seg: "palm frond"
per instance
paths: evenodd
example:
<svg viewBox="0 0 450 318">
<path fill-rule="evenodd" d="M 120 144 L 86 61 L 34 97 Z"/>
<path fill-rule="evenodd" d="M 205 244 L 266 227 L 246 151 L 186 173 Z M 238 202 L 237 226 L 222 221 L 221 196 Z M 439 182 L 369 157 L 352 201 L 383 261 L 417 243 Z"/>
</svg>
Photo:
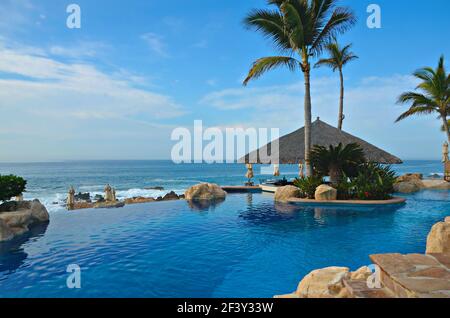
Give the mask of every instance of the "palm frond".
<svg viewBox="0 0 450 318">
<path fill-rule="evenodd" d="M 357 21 L 355 16 L 351 10 L 347 8 L 341 7 L 337 7 L 334 11 L 329 19 L 327 23 L 321 30 L 315 38 L 311 46 L 311 53 L 317 57 L 323 50 L 326 45 L 338 34 L 344 33 L 352 27 Z"/>
<path fill-rule="evenodd" d="M 403 120 L 414 115 L 428 115 L 433 113 L 436 111 L 435 108 L 428 106 L 415 106 L 417 107 L 412 107 L 407 111 L 402 114 L 397 118 L 396 122 L 402 121 Z"/>
<path fill-rule="evenodd" d="M 267 10 L 255 9 L 249 13 L 243 22 L 246 27 L 260 32 L 267 38 L 274 42 L 277 48 L 283 51 L 291 49 L 290 41 L 289 36 L 286 32 L 284 24 L 283 16 L 279 12 L 272 10 Z"/>
<path fill-rule="evenodd" d="M 259 77 L 266 72 L 275 68 L 280 67 L 287 67 L 290 71 L 294 71 L 300 66 L 300 62 L 292 57 L 278 56 L 268 57 L 261 58 L 254 62 L 246 78 L 242 84 L 247 85 L 249 81 L 255 79 Z"/>
</svg>

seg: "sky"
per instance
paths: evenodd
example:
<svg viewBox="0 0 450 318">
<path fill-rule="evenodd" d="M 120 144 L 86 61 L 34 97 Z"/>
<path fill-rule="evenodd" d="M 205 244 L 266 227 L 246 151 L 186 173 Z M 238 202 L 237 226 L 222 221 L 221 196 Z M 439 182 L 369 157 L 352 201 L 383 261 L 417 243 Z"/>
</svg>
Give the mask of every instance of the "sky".
<svg viewBox="0 0 450 318">
<path fill-rule="evenodd" d="M 177 0 L 167 1 L 145 0 L 38 0 L 0 0 L 0 161 L 116 160 L 121 159 L 170 159 L 171 150 L 175 143 L 170 137 L 176 127 L 192 128 L 195 120 L 202 120 L 205 127 L 231 127 L 280 128 L 283 135 L 303 126 L 303 75 L 282 69 L 271 72 L 243 88 L 242 82 L 253 61 L 261 57 L 279 54 L 272 43 L 259 34 L 244 27 L 241 21 L 252 8 L 268 8 L 265 0 Z M 414 89 L 417 83 L 411 75 L 416 69 L 426 66 L 436 67 L 440 55 L 450 56 L 448 0 L 421 1 L 417 0 L 342 0 L 339 4 L 351 7 L 358 17 L 358 25 L 338 39 L 342 44 L 353 43 L 352 49 L 360 58 L 344 68 L 346 90 L 344 130 L 368 141 L 404 159 L 440 159 L 442 143 L 447 139 L 440 129 L 440 123 L 434 115 L 410 119 L 395 125 L 394 120 L 408 108 L 394 103 L 400 94 Z M 339 89 L 338 75 L 329 69 L 319 68 L 312 71 L 312 114 L 333 125 L 337 124 Z M 77 3 L 81 9 L 81 29 L 69 29 L 65 23 L 69 15 L 66 10 L 70 3 Z M 373 2 L 381 7 L 381 29 L 369 29 L 366 23 L 368 6 Z"/>
</svg>

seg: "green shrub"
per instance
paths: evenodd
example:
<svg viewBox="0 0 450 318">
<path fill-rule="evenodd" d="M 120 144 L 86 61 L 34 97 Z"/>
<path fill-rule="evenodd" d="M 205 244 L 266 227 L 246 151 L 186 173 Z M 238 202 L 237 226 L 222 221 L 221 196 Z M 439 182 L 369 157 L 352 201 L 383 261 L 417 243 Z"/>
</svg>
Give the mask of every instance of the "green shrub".
<svg viewBox="0 0 450 318">
<path fill-rule="evenodd" d="M 310 199 L 314 199 L 315 198 L 315 194 L 316 188 L 322 184 L 323 184 L 323 178 L 319 176 L 313 176 L 311 177 L 307 177 L 299 178 L 294 181 L 294 185 L 299 188 L 301 193 L 303 197 Z"/>
<path fill-rule="evenodd" d="M 17 176 L 11 175 L 4 176 L 0 175 L 0 201 L 7 201 L 11 199 L 13 197 L 17 196 L 21 194 L 25 191 L 27 181 L 22 178 Z"/>
<path fill-rule="evenodd" d="M 337 191 L 337 199 L 340 200 L 350 200 L 354 199 L 355 195 L 354 194 L 354 186 L 351 180 L 346 176 L 345 175 L 342 179 L 335 187 Z"/>
<path fill-rule="evenodd" d="M 384 166 L 374 163 L 366 163 L 360 167 L 358 174 L 355 178 L 352 179 L 352 190 L 355 198 L 361 200 L 384 200 L 391 199 L 394 192 L 394 184 L 397 176 L 390 166 Z"/>
</svg>

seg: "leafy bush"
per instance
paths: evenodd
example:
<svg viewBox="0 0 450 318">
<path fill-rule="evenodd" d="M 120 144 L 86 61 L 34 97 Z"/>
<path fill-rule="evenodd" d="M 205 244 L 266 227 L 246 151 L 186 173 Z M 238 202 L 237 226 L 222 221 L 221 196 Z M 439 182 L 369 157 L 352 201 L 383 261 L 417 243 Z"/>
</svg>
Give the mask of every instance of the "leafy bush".
<svg viewBox="0 0 450 318">
<path fill-rule="evenodd" d="M 358 174 L 355 178 L 352 179 L 351 195 L 360 200 L 384 200 L 391 199 L 394 192 L 394 184 L 397 176 L 390 166 L 384 166 L 374 163 L 366 163 L 360 167 Z"/>
<path fill-rule="evenodd" d="M 330 182 L 335 186 L 341 182 L 344 175 L 351 177 L 356 176 L 360 165 L 366 162 L 364 152 L 360 145 L 356 143 L 350 143 L 345 146 L 341 143 L 335 147 L 331 145 L 327 148 L 322 146 L 315 146 L 312 150 L 310 155 L 311 157 L 311 162 L 314 168 L 315 173 L 323 177 L 326 176 L 330 176 Z"/>
<path fill-rule="evenodd" d="M 343 179 L 337 184 L 333 187 L 335 187 L 337 191 L 337 199 L 340 200 L 349 200 L 354 199 L 355 195 L 354 194 L 354 186 L 352 182 L 348 177 L 344 175 Z"/>
<path fill-rule="evenodd" d="M 299 188 L 301 193 L 303 197 L 305 197 L 309 199 L 313 199 L 315 198 L 315 194 L 316 188 L 322 184 L 323 184 L 323 178 L 319 176 L 314 176 L 310 177 L 307 177 L 299 178 L 294 181 L 294 185 Z"/>
<path fill-rule="evenodd" d="M 0 201 L 7 201 L 11 199 L 13 197 L 17 196 L 21 194 L 25 191 L 27 181 L 22 178 L 17 176 L 12 175 L 2 176 L 0 174 Z"/>
</svg>

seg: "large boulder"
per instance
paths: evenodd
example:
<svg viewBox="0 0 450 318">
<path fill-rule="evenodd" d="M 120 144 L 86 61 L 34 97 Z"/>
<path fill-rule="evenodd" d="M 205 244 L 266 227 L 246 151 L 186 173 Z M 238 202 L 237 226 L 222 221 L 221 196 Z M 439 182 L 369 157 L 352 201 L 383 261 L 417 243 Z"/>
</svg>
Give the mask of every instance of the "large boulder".
<svg viewBox="0 0 450 318">
<path fill-rule="evenodd" d="M 398 193 L 404 193 L 406 194 L 413 193 L 417 192 L 421 190 L 421 185 L 416 182 L 410 181 L 406 181 L 404 182 L 399 182 L 394 184 L 394 191 Z"/>
<path fill-rule="evenodd" d="M 280 202 L 287 202 L 292 198 L 299 198 L 301 197 L 301 193 L 300 189 L 294 186 L 290 186 L 279 187 L 276 192 L 275 195 L 275 201 Z"/>
<path fill-rule="evenodd" d="M 227 194 L 221 187 L 215 184 L 205 183 L 200 184 L 190 187 L 185 193 L 185 199 L 189 201 L 221 201 L 225 200 Z"/>
<path fill-rule="evenodd" d="M 324 269 L 314 270 L 301 281 L 295 294 L 302 298 L 336 298 L 345 293 L 344 279 L 349 275 L 349 268 L 345 267 L 329 267 Z"/>
<path fill-rule="evenodd" d="M 320 201 L 330 201 L 337 200 L 337 190 L 327 185 L 320 185 L 320 186 L 316 188 L 315 195 L 315 200 Z"/>
<path fill-rule="evenodd" d="M 40 223 L 45 223 L 49 221 L 49 214 L 45 207 L 37 200 L 33 200 L 35 201 L 10 202 L 3 204 L 0 208 L 0 233 L 0 242 L 10 240 L 17 236 L 24 234 L 29 231 L 31 227 Z"/>
<path fill-rule="evenodd" d="M 397 178 L 396 182 L 402 182 L 417 181 L 421 181 L 423 178 L 423 174 L 417 173 L 410 173 L 401 176 Z"/>
<path fill-rule="evenodd" d="M 414 193 L 420 191 L 421 189 L 425 187 L 423 180 L 423 175 L 418 173 L 409 173 L 411 174 L 406 174 L 397 178 L 396 181 L 394 185 L 394 191 L 400 193 L 407 193 L 405 194 Z"/>
<path fill-rule="evenodd" d="M 432 227 L 431 231 L 428 236 L 427 241 L 426 254 L 433 254 L 450 253 L 450 223 L 446 217 L 446 222 L 440 222 L 436 224 Z"/>
</svg>

